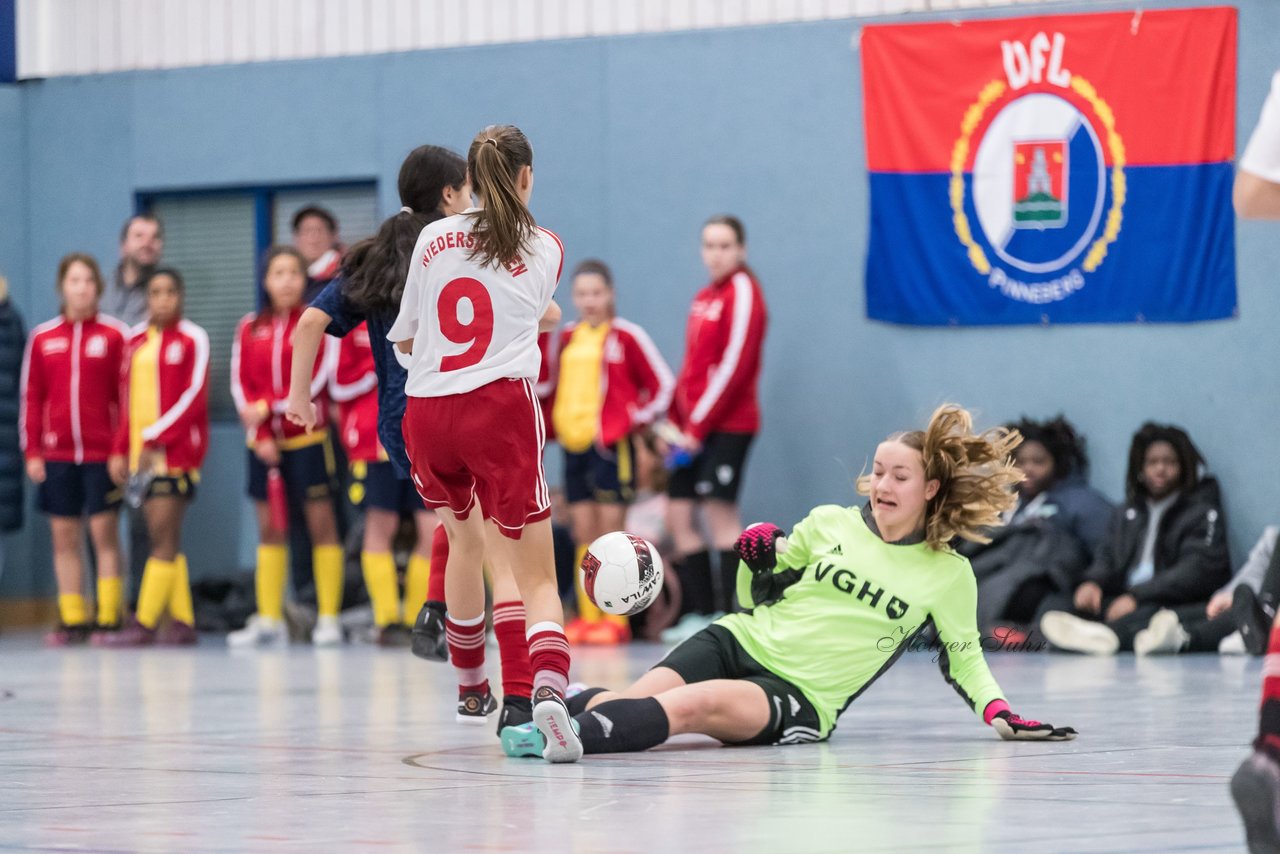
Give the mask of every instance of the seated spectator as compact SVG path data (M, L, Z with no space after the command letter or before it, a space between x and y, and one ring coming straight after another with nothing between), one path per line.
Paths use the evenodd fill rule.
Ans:
M1025 418L1007 426L1020 432L1024 438L1014 457L1025 478L1019 488L1018 503L1004 526L991 532L992 541L987 544L966 543L959 549L969 557L978 581L978 626L1002 636L1032 624L1046 596L1055 593L1070 595L1081 581L1093 554L1105 534L1113 506L1086 482L1089 465L1085 441L1062 415L1043 423Z
M1228 581L1230 568L1219 488L1216 479L1202 475L1204 460L1186 433L1178 427L1147 423L1136 433L1131 444L1126 482L1126 504L1114 513L1106 535L1083 582L1071 598L1051 596L1039 625L1049 642L1060 649L1105 655L1134 648L1135 638L1161 609L1193 606L1203 611L1213 593Z
M1212 596L1204 608L1194 605L1162 610L1153 617L1148 627L1137 634L1133 645L1137 654L1168 654L1188 652L1215 652L1260 655L1264 653L1280 587L1280 564L1275 547L1280 527L1268 526L1255 544L1244 564L1232 579Z

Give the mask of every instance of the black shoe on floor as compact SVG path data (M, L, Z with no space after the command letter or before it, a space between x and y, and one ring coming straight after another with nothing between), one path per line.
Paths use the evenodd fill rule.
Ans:
M532 703L530 697L504 696L500 715L497 727L497 732L500 736L503 728L510 726L514 727L529 723L532 719Z
M498 710L498 703L491 693L487 690L483 692L473 691L460 692L455 720L459 723L471 725L483 725L487 720L488 716Z
M1236 587L1233 595L1232 616L1241 635L1246 649L1250 655L1259 656L1265 654L1268 644L1272 620L1253 590L1246 585L1242 584Z
M446 638L445 609L443 603L428 601L422 608L416 618L411 635L411 651L417 657L426 660L448 662L448 650Z
M1256 751L1239 766L1231 781L1231 793L1245 825L1248 850L1254 854L1274 854L1280 850L1280 831L1277 827L1277 816L1280 812L1280 767L1273 758L1261 751Z

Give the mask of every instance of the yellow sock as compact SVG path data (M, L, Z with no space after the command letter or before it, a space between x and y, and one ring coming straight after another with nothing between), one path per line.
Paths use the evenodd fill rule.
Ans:
M122 580L118 577L100 577L97 582L97 622L99 626L115 625L120 624L122 600Z
M316 587L318 616L324 617L328 616L337 617L340 611L344 582L344 574L343 570L344 556L342 547L337 545L313 547L313 571Z
M381 628L396 622L400 617L399 592L393 555L387 552L371 552L365 551L360 554L364 579L371 601L375 625Z
M257 612L262 618L277 621L283 620L283 607L287 577L287 549L282 545L260 545L257 550L257 565L255 577Z
M145 565L140 589L136 618L139 624L148 629L155 628L169 601L178 570L178 564L173 561L163 561L153 557L148 559Z
M169 615L176 621L181 622L193 627L195 621L192 596L189 577L189 569L185 555L179 554L175 559L177 570L172 590L168 604Z
M88 614L86 604L82 595L78 594L59 594L58 601L60 620L64 626L76 626L88 623Z
M581 563L589 547L585 544L577 546L575 553L575 584L577 593L578 611L579 617L590 622L598 621L605 615L588 597L582 584Z
M426 600L428 593L431 568L431 562L429 558L413 553L410 557L406 573L404 596L404 606L403 621L405 625L412 625L416 618L417 614Z

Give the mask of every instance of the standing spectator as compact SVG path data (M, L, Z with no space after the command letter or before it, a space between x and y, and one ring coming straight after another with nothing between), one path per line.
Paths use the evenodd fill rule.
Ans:
M59 627L45 639L51 647L85 643L94 627L83 597L81 547L84 516L88 516L97 565L97 627L104 632L119 629L122 599L117 512L122 496L108 475L108 461L119 417L120 380L127 330L115 319L98 313L104 282L95 258L75 252L59 261L58 282L61 310L59 316L36 327L27 343L23 364L20 428L28 478L38 485L38 507L50 517L60 618Z
M148 528L151 551L144 568L135 620L123 630L103 637L104 646L140 646L152 644L189 645L197 642L187 559L181 550L182 523L199 481L199 470L207 452L209 427L207 403L209 344L205 330L182 317L184 282L176 269L159 268L146 283L150 316L146 327L137 328L128 344L121 418L108 468L116 485L140 489L141 511ZM158 623L167 610L172 620L157 634Z
M7 280L0 275L0 535L21 529L23 520L23 462L18 426L20 409L19 398L25 334L23 320L9 297ZM0 575L3 575L4 561L3 539L0 539Z
M1232 793L1245 824L1250 849L1256 851L1280 851L1280 695L1280 622L1274 622L1271 629L1264 674L1259 733L1255 741L1253 754L1242 763L1231 781ZM1280 219L1280 71L1274 76L1257 125L1241 159L1234 187L1234 199L1237 212L1242 217L1253 218Z
M1014 455L1016 463L1025 476L1019 487L1018 502L1003 526L990 532L991 542L984 544L963 543L959 550L969 558L978 580L978 621L983 631L1001 627L998 637L1024 631L1040 611L1041 602L1049 593L1071 593L1080 582L1106 532L1113 505L1087 484L1088 462L1085 440L1062 415L1044 422L1024 418L1008 426L1024 436Z
M335 216L328 210L316 204L299 209L294 215L292 221L293 245L302 256L307 266L307 286L303 301L309 303L331 281L339 275L342 265L342 250L339 241L339 225Z
M121 231L119 251L120 259L110 286L103 295L100 306L101 313L116 318L130 328L147 321L147 298L144 283L161 260L164 242L164 231L162 222L154 214L144 213L128 218Z
M669 419L679 432L674 442L689 458L675 466L669 481L669 527L674 540L675 556L673 563L683 591L682 621L663 635L666 642L682 640L710 624L716 612L732 611L738 560L732 548L742 530L737 501L748 451L761 422L757 391L767 313L761 289L746 261L745 227L735 216L712 217L702 228L701 255L712 281L694 297L688 320L685 357L677 382ZM696 517L700 508L719 555L720 579L718 598L711 574L711 554Z
M1117 510L1090 569L1070 600L1060 594L1046 599L1048 611L1040 621L1040 628L1050 642L1061 649L1105 655L1134 648L1135 637L1161 609L1186 606L1203 611L1214 592L1229 580L1230 566L1217 479L1200 474L1205 462L1187 434L1176 426L1147 423L1134 435L1130 450L1125 505Z
M592 258L579 263L572 277L572 298L580 318L563 329L549 381L555 385L551 424L564 451L564 480L577 548L574 565L580 565L590 543L606 533L623 529L627 506L634 497L636 467L634 434L665 414L672 397L674 376L647 333L637 325L616 316L614 284L611 271L604 262ZM570 643L615 644L631 639L627 617L603 613L578 584L578 617L565 627Z

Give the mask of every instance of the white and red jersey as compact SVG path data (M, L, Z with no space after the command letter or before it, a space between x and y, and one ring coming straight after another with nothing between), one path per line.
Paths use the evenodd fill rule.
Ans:
M406 394L411 397L434 397L464 393L505 377L537 381L541 360L538 345L538 323L550 304L563 267L564 251L557 235L538 227L529 238L527 250L516 264L481 267L471 256L476 244L472 232L475 220L468 212L438 220L424 228L416 245L397 318L387 337L393 342L413 339L413 351L408 364Z
M325 358L330 341L322 339L313 370L311 396L317 403L317 423L309 435L304 428L290 423L284 416L288 398L294 333L304 307L299 307L287 314L278 314L267 310L259 314L247 314L239 323L233 345L231 367L231 392L238 410L243 411L254 406L269 415L249 438L251 443L271 439L283 442L287 448L323 441L328 423L327 407L324 398L331 362Z
M113 453L130 456L136 444L148 449L164 449L163 469L174 471L190 471L201 467L208 449L209 423L207 396L210 348L206 330L187 319L161 330L144 324L134 328L127 346L124 364L125 380L121 396L121 413ZM130 418L132 398L142 396L155 403L156 420L146 424L132 424ZM141 351L149 345L155 348L154 358L143 360ZM142 370L144 360L152 369Z
M624 319L615 317L610 322L610 327L604 343L601 376L601 407L596 437L597 444L608 448L640 428L665 416L673 398L675 379L668 364L643 328ZM549 365L537 387L540 396L553 402L557 392L558 356L568 343L576 326L576 321L564 327L556 338L557 345L545 347L545 357Z
M377 378L367 323L362 323L343 338L329 342L330 352L334 356L332 369L329 375L328 395L338 406L339 413L338 436L350 461L370 462L388 459L377 438L378 402Z
M759 430L760 418L757 387L762 361L762 346L767 324L767 312L760 286L744 267L707 286L694 297L688 321L685 359L678 378L670 415L671 421L700 442L711 432L755 433Z
M105 315L96 315L80 322L60 316L36 327L28 339L23 362L21 382L20 435L25 457L72 463L105 462L110 454L120 416L121 377L128 329L117 320Z

